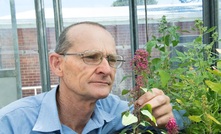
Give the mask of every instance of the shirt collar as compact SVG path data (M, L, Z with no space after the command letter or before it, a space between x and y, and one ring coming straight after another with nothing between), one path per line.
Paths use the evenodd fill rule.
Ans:
M36 123L34 126L33 131L45 132L49 132L60 131L62 127L61 126L61 125L58 114L56 100L56 93L58 89L59 86L58 86L49 91L50 92L45 93L45 97L43 98L42 103ZM103 126L105 122L109 122L113 120L115 117L115 115L110 114L103 110L102 109L98 102L101 100L98 100L95 107L92 117L86 125L83 131L83 133L87 133L97 128L99 128Z
M58 86L49 91L50 92L45 93L45 95L42 101L41 106L39 113L39 115L33 129L34 131L47 132L51 132L55 131L60 130L61 126L58 114L56 102L56 91L58 90Z
M96 106L94 110L94 112L92 116L92 117L86 125L83 131L83 133L87 133L95 129L100 128L103 126L104 126L104 124L113 120L116 116L108 113L106 111L102 110L98 104L98 103L97 101Z

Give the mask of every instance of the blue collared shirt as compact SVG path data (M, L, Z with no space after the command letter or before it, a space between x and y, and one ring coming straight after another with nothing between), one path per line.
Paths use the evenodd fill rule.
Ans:
M0 110L0 134L37 134L41 133L60 134L76 134L76 132L61 123L59 119L56 102L56 95L57 87L48 92L37 95L36 96L26 97L18 100L1 109ZM124 111L128 110L128 102L120 100L118 96L110 94L107 98L98 100L95 107L94 112L91 118L88 122L83 130L82 134L111 134L124 128L125 126L122 125L121 114ZM178 115L174 117L179 117Z

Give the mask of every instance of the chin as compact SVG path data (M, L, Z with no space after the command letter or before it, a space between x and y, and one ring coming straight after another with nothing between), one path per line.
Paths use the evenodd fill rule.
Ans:
M102 97L101 99L107 98L106 97L110 94L107 95Z
M101 94L102 93L98 94L97 95L98 99L102 99L107 97L108 96L110 92L104 93L104 92Z
M98 97L101 99L106 98L109 94L110 93L106 94L103 94Z
M105 98L110 94L111 90L108 86L108 89L107 87L103 88L105 87L95 87L94 89L90 91L92 93L90 94L94 94L92 95L98 99L102 99Z

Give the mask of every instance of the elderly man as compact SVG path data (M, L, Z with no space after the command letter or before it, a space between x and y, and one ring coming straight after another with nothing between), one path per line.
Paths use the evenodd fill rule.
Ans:
M23 98L12 103L0 110L0 134L9 134L50 133L72 134L80 133L84 134L88 133L93 134L101 134L114 133L126 127L121 124L122 120L121 113L129 108L126 101L122 101L116 95L110 94L112 86L114 81L116 69L120 67L124 60L122 56L116 54L115 42L111 34L100 24L92 22L80 22L72 25L64 29L60 36L59 42L54 53L51 53L49 58L51 71L60 78L60 82L58 86L48 92L35 96ZM142 106L148 103L152 105L153 109L153 114L157 120L157 122L160 127L164 127L170 118L174 117L169 97L164 94L161 90L155 88L151 93L149 92L140 97L135 103Z

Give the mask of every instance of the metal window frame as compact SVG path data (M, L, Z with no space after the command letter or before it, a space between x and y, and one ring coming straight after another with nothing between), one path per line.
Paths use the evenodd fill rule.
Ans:
M18 41L17 24L16 15L15 4L14 0L10 0L10 7L11 15L12 31L13 39L14 51L15 67L15 71L7 71L6 73L8 76L10 72L13 77L13 74L15 74L16 78L17 96L18 99L22 97L22 84L21 80L20 63L19 50Z
M35 4L36 20L37 29L38 41L38 49L40 64L41 79L42 91L43 92L49 91L51 89L50 78L50 73L48 55L48 45L47 40L46 27L45 16L44 9L44 5L43 0L35 0Z
M61 0L53 0L54 17L55 29L56 42L57 44L61 31L62 33L63 28L63 24L62 9L62 4Z
M204 0L202 1L203 11L203 19L204 27L205 25L208 29L215 26L217 27L216 31L218 32L219 28L219 24L218 20L219 22L218 16L219 18L219 11L218 4L219 6L218 0ZM213 33L208 33L203 36L203 40L204 44L208 44L212 42L212 38L211 37ZM216 54L217 55L213 55L216 56L217 58L218 54L216 50L219 46L218 47L218 42L215 42L215 43L212 49L212 52Z

